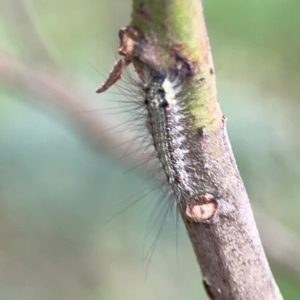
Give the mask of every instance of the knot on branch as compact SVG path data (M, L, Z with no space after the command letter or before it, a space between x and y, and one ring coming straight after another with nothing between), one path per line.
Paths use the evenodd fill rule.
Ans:
M136 27L128 26L119 31L120 44L118 51L119 54L125 57L125 60L132 62L138 71L141 63L159 71L162 66L176 73L180 73L187 78L194 76L199 70L194 62L183 54L184 46L181 44L176 43L170 40L167 40L162 43L158 43L156 38L152 32L147 35L142 35Z
M214 219L216 212L218 208L218 204L213 195L209 194L210 193L206 193L204 194L195 196L189 203L186 207L185 214L188 220L198 223L201 223L211 221Z

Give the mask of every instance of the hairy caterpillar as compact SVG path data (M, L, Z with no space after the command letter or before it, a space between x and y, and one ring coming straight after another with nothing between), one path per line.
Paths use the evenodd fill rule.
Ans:
M144 110L144 120L145 126L152 139L152 143L155 149L156 155L159 160L161 168L165 172L166 181L169 185L173 193L174 204L179 204L182 200L187 201L195 192L189 176L191 167L186 157L188 150L186 146L187 139L184 134L185 125L185 120L182 90L183 81L181 76L175 74L167 71L157 71L145 66L140 72L139 81L136 85L140 99L132 101ZM121 64L119 60L116 65L107 81L96 91L103 92L112 84L116 81L114 77L120 74L118 70Z
M117 62L106 81L96 92L101 93L105 91L120 79L123 71L132 62L139 79L133 83L137 92L137 99L130 99L130 102L136 104L138 109L142 110L143 114L136 115L135 119L139 119L145 124L157 157L160 164L160 168L165 174L162 184L167 183L168 189L164 196L169 195L172 205L179 207L180 211L185 213L186 218L196 222L206 221L210 219L217 207L214 197L208 192L199 190L199 184L202 180L201 173L195 171L207 166L200 163L195 156L196 148L201 147L200 140L205 134L205 128L192 129L189 124L193 124L194 117L190 111L189 102L185 101L184 84L199 71L193 67L191 62L182 58L179 49L173 48L173 64L169 66L161 66L157 60L156 51L152 43L133 27L127 27L119 31L120 41L119 53L125 57ZM206 80L201 77L198 82L200 83ZM130 90L125 89L126 93L132 94Z
M183 133L184 127L183 123L184 119L182 108L179 98L179 95L182 89L182 81L174 76L169 75L163 76L154 72L152 72L145 78L141 78L144 82L143 88L144 96L144 101L147 108L148 115L147 124L148 130L153 139L153 144L157 152L157 156L166 175L168 181L174 193L177 204L181 199L188 197L192 192L192 188L188 176L188 164L185 155L188 151L185 146L186 138Z

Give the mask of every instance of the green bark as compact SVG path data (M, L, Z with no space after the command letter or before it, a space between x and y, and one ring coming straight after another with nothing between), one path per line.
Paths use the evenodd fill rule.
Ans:
M155 44L161 65L167 69L171 62L174 49L179 49L180 55L193 66L193 75L186 83L186 88L189 95L186 100L189 104L189 111L194 118L191 125L193 129L205 128L207 132L215 130L221 126L222 115L216 99L216 85L213 65L209 43L203 18L201 2L197 0L145 0L141 6L141 1L134 0L131 26L135 27L145 36L152 40Z

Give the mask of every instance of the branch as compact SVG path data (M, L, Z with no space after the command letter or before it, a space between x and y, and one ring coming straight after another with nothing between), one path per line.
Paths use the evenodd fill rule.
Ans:
M118 143L125 146L127 139L123 134L116 141L116 135L103 135L100 131L106 131L109 127L113 127L117 124L108 124L112 118L106 119L102 115L100 120L95 114L89 114L87 118L75 112L82 111L86 111L90 109L86 103L89 103L90 96L81 92L73 79L66 80L67 75L56 74L50 75L46 73L44 69L35 69L28 67L22 63L10 58L5 52L0 50L0 83L2 86L6 85L32 95L36 105L50 105L59 108L67 116L71 117L73 122L78 125L84 137L89 137L89 142L104 150L98 145L106 145L106 150L116 149L119 154L123 154L125 149L113 147ZM300 264L300 242L298 236L285 227L269 215L263 212L261 208L255 208L255 214L262 240L268 255L272 260L300 279L300 271L298 267ZM49 72L49 67L46 71Z
M281 295L270 270L260 239L246 191L239 173L226 132L225 122L216 99L216 85L212 60L202 9L201 2L197 0L148 0L142 1L134 0L131 26L136 30L132 33L129 27L126 39L121 39L121 49L119 53L123 55L133 63L139 73L141 68L141 64L155 70L186 70L185 81L185 88L189 90L189 95L185 100L189 118L185 128L189 139L187 159L195 169L195 174L190 174L199 192L189 200L181 199L178 206L194 249L199 264L202 272L204 286L211 299L227 300L282 299Z
M81 118L77 112L90 109L85 104L90 96L82 93L74 82L66 79L66 77L58 74L48 74L43 70L32 69L13 60L3 53L0 53L0 79L1 84L9 84L16 86L29 92L36 96L39 101L45 101L58 107L68 116L72 117L73 121L91 137L93 142L96 140L103 150L103 145L107 145L107 149L111 149L111 145L116 143L113 139L114 135L99 134L99 131L111 127L108 119L103 119L99 120L94 114L89 114L89 118ZM299 270L296 266L300 260L299 254L295 249L300 249L299 242L295 236L287 231L282 225L277 223L268 216L262 213L257 208L259 223L263 240L270 257L296 274L300 277ZM284 243L278 243L277 240L284 241ZM272 231L267 229L272 227Z
M88 96L81 91L75 81L70 79L68 75L57 72L51 73L49 68L27 66L6 54L5 52L0 50L0 84L25 91L35 97L35 105L50 105L57 108L64 113L65 116L71 119L74 123L78 125L78 130L82 131L84 136L89 138L89 142L95 146L110 153L117 151L116 147L111 147L111 143L118 144L120 140L114 139L115 135L109 134L109 130L115 125L108 116L102 116L92 113L87 114L82 112L91 111L91 108L86 105Z
M134 6L133 25L137 26L144 35L155 32L158 38L158 43L170 35L178 42L172 44L173 52L177 45L177 54L180 58L189 57L185 60L193 63L192 68L202 70L192 76L201 75L198 79L202 84L193 86L191 90L193 95L191 112L195 117L193 127L201 129L205 128L205 134L199 144L199 149L207 153L194 154L195 158L200 158L199 165L215 161L222 162L223 166L218 166L213 170L215 178L211 178L210 170L198 172L205 178L204 183L199 183L199 190L205 191L209 187L210 192L219 196L218 203L218 209L212 217L216 223L190 222L191 216L187 209L181 211L184 219L205 279L205 285L212 299L281 299L273 280L263 253L252 216L251 209L241 181L237 172L229 144L224 134L221 119L221 114L216 99L215 79L213 75L213 67L201 9L198 2L192 1L190 6L180 1L174 1L171 5L170 1L149 2L142 7L139 3ZM0 71L1 83L8 83L28 91L43 100L47 100L61 109L86 131L93 142L107 140L107 144L111 146L113 135L106 136L103 132L108 128L108 120L99 119L92 114L87 118L79 118L74 112L88 109L83 104L87 97L75 88L75 84L68 81L65 76L60 76L47 74L42 70L34 70L11 60L3 54L0 58ZM259 223L265 223L261 227L261 234L270 257L280 263L299 276L299 272L296 261L300 262L299 253L294 250L300 248L296 237L277 222L269 217L259 215L258 219ZM210 184L217 181L221 183L231 175L237 182L229 182L227 186L210 188ZM42 52L49 62L53 63L53 58L47 52L47 48L41 43ZM253 277L246 272L259 272L259 276L253 281ZM275 228L278 244L272 234ZM235 250L238 254L236 259L234 253L226 253ZM167 46L164 51L168 53L171 47ZM239 247L246 239L246 243L240 250ZM243 213L249 217L243 221ZM257 288L252 287L258 279ZM221 152L216 158L216 150ZM233 201L240 202L236 207ZM99 128L103 130L99 136ZM235 211L229 211L233 206ZM259 261L259 266L253 267ZM33 23L28 26L34 28ZM222 145L216 146L220 141ZM203 207L203 202L198 205ZM227 170L231 172L226 175ZM223 278L227 280L222 283ZM222 199L222 195L227 196Z
M95 114L89 114L87 119L76 112L89 110L86 104L89 97L78 90L77 85L74 81L66 80L66 77L59 74L48 75L43 69L32 69L10 57L2 51L0 51L0 83L3 85L8 85L19 89L34 96L33 100L38 101L38 105L45 104L49 104L58 108L63 111L65 115L71 117L73 121L79 126L80 131L84 133L84 136L89 138L89 142L99 147L99 145L106 145L106 150L117 149L111 145L118 143L124 145L127 139L123 134L119 140L115 139L116 135L109 135L101 134L111 127L115 126L115 124L109 124L112 118L106 119L102 115L100 120ZM262 239L269 257L293 274L300 278L300 269L296 266L300 265L300 253L296 249L300 249L300 243L296 235L288 230L281 224L265 213L260 209L256 209L256 217L261 233ZM122 149L118 147L119 154L122 154ZM276 239L271 232L276 232Z

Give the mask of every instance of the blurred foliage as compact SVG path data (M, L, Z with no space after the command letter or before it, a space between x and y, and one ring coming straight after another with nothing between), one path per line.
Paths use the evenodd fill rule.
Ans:
M143 257L156 241L163 216L155 222L158 209L154 210L161 195L147 197L106 223L106 221L123 209L141 190L145 192L152 189L153 185L141 171L132 169L125 160L115 159L92 148L85 137L79 134L78 129L63 113L45 105L36 105L40 100L24 93L17 85L13 88L1 85L0 94L0 276L0 299L108 299L207 299L201 287L200 275L193 252L181 223L176 237L176 216L167 218L153 254L143 262ZM219 101L228 121L228 131L240 170L251 200L296 232L300 232L300 204L299 197L300 161L298 131L300 56L299 19L300 1L259 1L204 1L204 7L217 75ZM93 92L103 79L93 68L106 75L117 57L118 29L130 23L131 1L100 0L36 0L30 1L10 0L18 8L21 2L26 4L37 31L55 60L96 103L104 99L113 102L115 95L94 96ZM29 28L16 10L9 16L5 10L8 0L0 0L0 46L26 64L47 64L34 46ZM300 298L299 281L274 265L275 276L286 300Z

